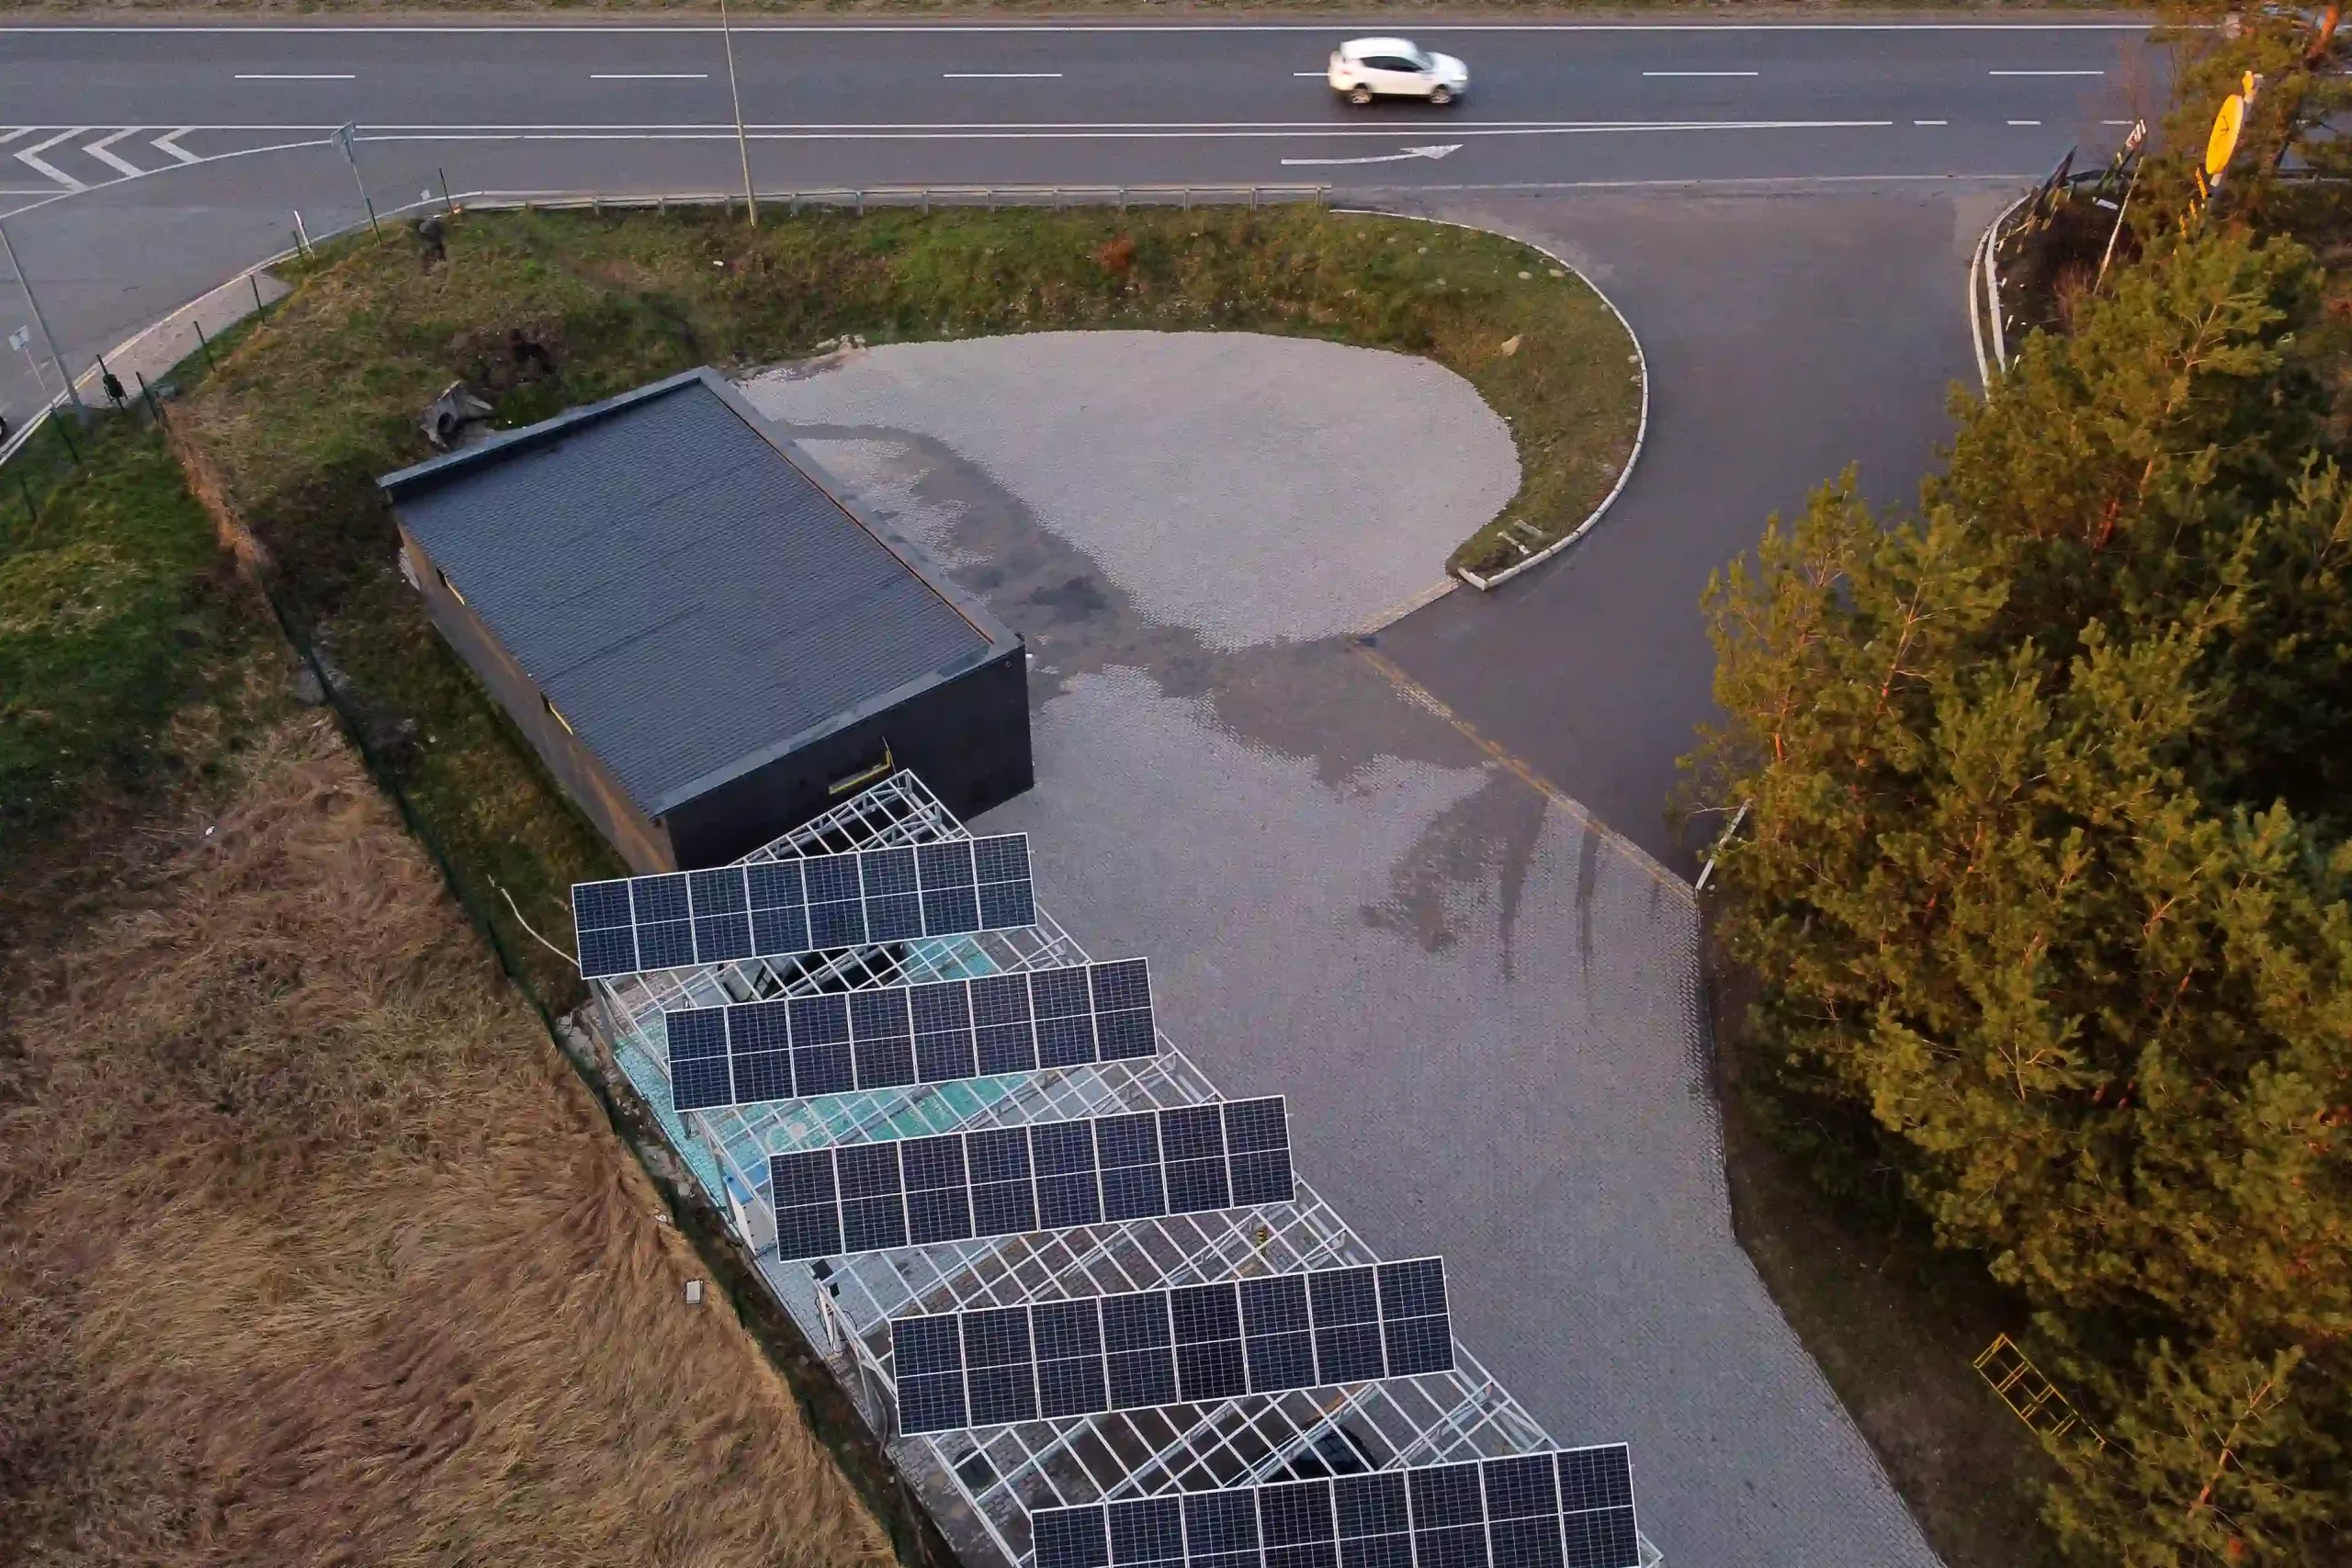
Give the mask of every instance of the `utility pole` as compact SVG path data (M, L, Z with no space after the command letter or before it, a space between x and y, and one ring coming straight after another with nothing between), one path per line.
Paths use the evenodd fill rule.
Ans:
M14 251L4 226L0 224L0 251L23 288L32 314L49 349L51 359L64 383L67 397L78 413L85 412L73 380L59 353L55 339L33 294L31 284Z
M731 26L725 0L719 0L729 79L744 185L748 220L752 227L757 226L756 198L748 157L748 141L741 107L731 41Z

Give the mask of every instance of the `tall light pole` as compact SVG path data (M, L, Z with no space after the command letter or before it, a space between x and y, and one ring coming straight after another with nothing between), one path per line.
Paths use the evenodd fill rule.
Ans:
M741 107L731 41L731 28L725 0L719 0L729 86L739 145L749 223L755 228L757 223L756 198L748 157L748 142Z
M64 383L67 396L78 414L85 411L78 393L58 351L55 339L34 296L29 279L17 259L4 226L0 226L0 254L5 256L10 270L15 274L25 293L30 310L49 349L51 359Z

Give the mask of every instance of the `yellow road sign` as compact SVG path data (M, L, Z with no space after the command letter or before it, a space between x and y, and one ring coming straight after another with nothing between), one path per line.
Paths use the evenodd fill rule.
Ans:
M2204 170L2209 176L2218 179L2234 152L2244 128L2246 104L2242 95L2232 95L2222 105L2211 130L2205 156Z

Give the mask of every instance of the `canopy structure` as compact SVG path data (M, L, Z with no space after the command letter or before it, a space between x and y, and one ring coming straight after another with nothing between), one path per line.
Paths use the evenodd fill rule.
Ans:
M1041 905L1030 927L593 981L596 1014L617 1059L715 1202L729 1213L775 1293L830 1363L965 1563L1012 1565L1031 1559L1033 1511L1284 1480L1542 1452L1562 1447L1459 1342L1449 1371L1324 1389L951 1432L907 1434L900 1429L889 1324L893 1316L1023 1304L1380 1261L1304 1177L1288 1202L869 1253L811 1263L778 1259L768 1156L829 1146L1206 1104L1227 1098L1162 1032L1157 1055L1035 1073L683 1113L673 1108L666 1066L664 1010L1085 964L1091 957ZM916 776L900 772L746 859L748 863L971 837ZM1660 1559L1645 1538L1638 1545L1645 1568Z

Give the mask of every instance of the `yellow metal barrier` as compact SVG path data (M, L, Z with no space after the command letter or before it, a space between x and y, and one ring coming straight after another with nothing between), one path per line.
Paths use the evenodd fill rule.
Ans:
M2083 1420L2064 1394L2037 1369L2006 1333L1998 1335L1973 1364L1997 1395L2030 1428L2050 1441L2070 1435L2103 1449L2106 1439Z

